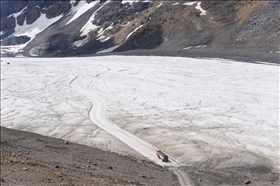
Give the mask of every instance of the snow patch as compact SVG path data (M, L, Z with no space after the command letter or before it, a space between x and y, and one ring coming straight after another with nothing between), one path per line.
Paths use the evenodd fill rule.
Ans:
M105 42L109 40L110 38L111 37L101 36L96 40L99 40L101 42Z
M23 52L23 48L31 41L28 42L24 44L19 45L7 46L1 46L1 54L17 54Z
M66 24L67 25L74 21L75 20L79 17L84 13L99 3L98 1L92 2L88 4L86 1L80 1L78 5L72 8L68 15L75 14ZM74 6L74 4L71 5Z
M108 48L109 49L106 49L96 52L96 54L108 53L111 52L120 46L121 45L116 45L116 46Z
M129 3L130 5L134 3L138 2L141 0L122 0L121 4L122 2L122 4ZM151 2L148 0L144 0L144 1L140 1L142 2Z
M51 19L48 19L46 16L46 14L41 14L41 15L35 22L31 24L27 24L25 20L22 26L16 25L14 34L12 35L17 36L27 36L31 38L34 38L36 35L44 30L52 24L54 23L63 17L63 15L58 16Z
M15 25L17 26L18 25L17 18L17 17L23 13L27 8L27 6L25 6L22 10L16 13L12 14L7 17L8 18L13 16L15 19Z
M195 8L201 11L200 15L206 15L206 11L201 7L201 2L198 2L197 6Z
M162 6L162 2L156 7L158 8Z
M125 23L127 24L122 25L122 27L125 27L131 23L129 22Z
M30 56L36 57L40 55L35 54L32 50L29 52Z
M188 49L186 50L190 49L194 49L205 48L208 46L206 45L200 45L196 46L190 46L182 49Z
M0 32L0 36L4 35L6 32L2 31Z
M138 27L133 31L129 34L128 35L125 40L126 40L134 33L144 25L141 25Z
M122 0L121 4L122 3L123 4L127 3L131 4L139 1L140 0Z
M180 3L178 2L174 3L173 2L172 6L177 5Z
M81 36L85 36L86 35L90 32L95 30L99 28L100 26L93 25L90 21L90 23L86 23L82 29L80 30L81 32Z
M87 35L90 31L97 30L95 29L99 28L99 26L93 25L92 22L93 21L95 20L95 16L100 9L104 7L103 6L107 4L108 2L109 4L109 1L105 1L107 2L103 3L103 5L98 8L92 15L87 22L81 29L80 31L82 32L81 35L82 36Z
M76 0L70 0L70 4L73 6L75 4Z
M193 1L195 2L191 2L183 3L183 5L189 6L193 6L192 5L197 3L197 1Z
M85 39L80 40L76 41L73 43L73 46L77 47L81 47L84 43Z
M24 12L27 8L27 6L25 6L22 10L16 13L14 13L8 16L7 18L12 17L12 16L16 18L21 14L23 13L21 12ZM17 18L16 20L16 25L17 23Z
M105 30L109 30L113 28L114 28L113 25L114 24L113 22L110 26L105 29Z
M103 27L101 28L100 29L97 33L98 33L97 37L103 36L101 35L107 30L109 30L113 28L113 22L111 25L104 29Z

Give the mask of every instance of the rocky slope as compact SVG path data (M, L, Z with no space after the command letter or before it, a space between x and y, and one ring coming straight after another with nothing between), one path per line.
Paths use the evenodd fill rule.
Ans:
M32 133L14 130L1 127L1 148L0 153L1 157L0 161L1 167L1 178L0 185L51 185L69 186L74 185L137 185L179 185L177 177L170 171L145 160L137 160L131 157L108 152L93 148L68 142L58 139L51 138Z
M29 1L31 0L13 1L1 1L1 55L17 55L22 54L28 56L62 56L103 53L110 52L119 52L136 49L184 50L196 48L237 49L270 52L278 52L280 40L280 15L279 11L280 1L221 1L167 1L139 0L125 1L119 0L111 1L105 0L95 1L89 0L85 1L69 0Z
M132 157L116 154L85 146L28 132L20 131L1 127L1 148L0 153L1 157L0 161L1 167L0 185L6 186L31 185L58 185L62 186L75 185L114 185L119 186L130 185L155 185L179 185L178 179L173 172L152 163L143 159L136 159ZM251 168L246 166L242 167L232 167L224 169L215 170L206 168L198 168L190 166L180 168L185 172L187 172L193 185L201 186L206 185L245 185L266 186L279 185L279 172L271 171L270 167L264 165Z

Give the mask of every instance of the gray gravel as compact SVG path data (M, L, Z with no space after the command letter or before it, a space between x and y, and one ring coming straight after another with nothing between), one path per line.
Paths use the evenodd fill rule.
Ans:
M132 50L124 52L115 52L107 54L102 54L105 55L132 55L138 56L136 55L143 56L174 56L181 57L202 58L217 58L228 59L245 62L266 62L270 63L279 64L280 62L280 54L275 51L267 52L254 51L244 50L226 49L206 48L202 48L200 49L178 50ZM99 55L92 55L95 56L102 56L101 54Z

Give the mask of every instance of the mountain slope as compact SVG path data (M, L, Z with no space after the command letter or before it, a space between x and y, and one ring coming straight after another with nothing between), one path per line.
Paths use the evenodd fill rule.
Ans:
M22 54L28 56L63 56L89 54L101 53L115 51L120 52L135 49L172 49L209 48L246 49L260 51L279 51L280 35L280 16L279 12L280 2L276 1L174 1L143 1L139 0L127 1L110 1L106 0L94 1L77 1L73 0L55 1L34 1L25 0L21 1L1 1L1 55L17 55Z

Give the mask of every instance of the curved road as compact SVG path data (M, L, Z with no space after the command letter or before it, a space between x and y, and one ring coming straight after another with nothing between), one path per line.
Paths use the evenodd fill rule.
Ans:
M178 170L180 163L173 158L169 156L169 162L163 162L156 156L156 152L157 148L143 140L132 134L124 130L112 122L108 120L106 115L107 107L106 102L98 95L92 92L81 86L80 82L85 78L81 75L72 80L70 84L79 92L88 98L92 102L92 106L89 112L89 117L92 122L104 130L117 138L141 154L152 161L164 167L170 167L170 170L174 171L178 178L181 185L192 185L187 176L182 171Z

